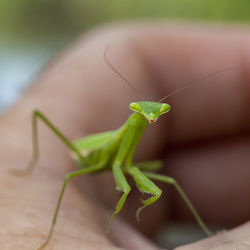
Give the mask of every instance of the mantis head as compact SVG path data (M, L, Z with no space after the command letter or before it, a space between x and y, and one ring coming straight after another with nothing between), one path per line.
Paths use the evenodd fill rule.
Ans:
M130 104L130 109L135 112L139 113L142 115L151 123L155 122L158 118L160 116L170 111L170 107L171 108L169 104L156 102L134 102Z

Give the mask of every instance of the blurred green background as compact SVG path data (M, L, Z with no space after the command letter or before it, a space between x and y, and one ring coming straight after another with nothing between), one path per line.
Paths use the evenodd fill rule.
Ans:
M209 20L211 19L220 21L224 20L235 21L248 21L250 18L249 10L250 2L246 0L218 0L216 1L206 0L201 1L195 0L118 0L34 0L0 0L0 27L1 31L19 38L33 39L42 38L55 38L59 36L73 37L84 30L93 26L107 21L133 19L150 18L160 18L204 20Z
M85 31L95 26L106 22L147 19L165 19L183 21L187 20L195 22L235 22L248 24L250 20L250 1L246 0L180 0L0 0L0 113L4 111L8 106L19 98L22 92L32 81L32 79L45 63L59 50L68 44ZM163 229L158 235L158 242L171 248L176 245L197 239L196 229L200 232L198 227L191 229L182 225L175 225L165 233Z

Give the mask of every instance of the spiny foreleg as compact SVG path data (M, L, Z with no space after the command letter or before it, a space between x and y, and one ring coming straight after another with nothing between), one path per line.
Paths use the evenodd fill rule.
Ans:
M108 227L107 228L106 233L108 233L110 229L112 221L115 215L119 213L123 206L129 193L131 189L118 163L115 163L113 166L113 173L116 185L117 190L123 192L123 194L117 204L116 209L112 215L108 223Z
M138 209L136 213L137 220L139 220L139 215L140 213L143 209L157 201L160 197L162 193L162 190L157 187L153 182L140 171L138 167L130 167L132 168L128 168L128 172L133 178L137 185L137 186L141 192L147 193L152 195L149 199L145 200L142 200L143 206Z

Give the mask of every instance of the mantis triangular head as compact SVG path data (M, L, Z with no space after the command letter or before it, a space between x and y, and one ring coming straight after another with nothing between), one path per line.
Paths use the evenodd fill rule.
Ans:
M145 101L141 102L134 102L130 104L130 109L135 112L139 113L145 117L150 123L155 122L161 115L166 113L169 112L171 108L169 104L156 102L150 102Z

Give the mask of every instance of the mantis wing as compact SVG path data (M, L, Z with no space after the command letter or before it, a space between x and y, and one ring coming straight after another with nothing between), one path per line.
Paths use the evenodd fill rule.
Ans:
M111 138L114 132L115 131L109 131L107 132L90 135L76 140L73 143L74 146L81 151L82 150L87 150L91 151L99 148L103 146L110 141Z
M73 142L73 144L81 154L83 157L87 157L92 151L101 148L110 141L114 133L114 131L107 131L109 132L100 133L91 135L78 139ZM79 158L76 153L71 151L71 155L73 159L79 163L81 166L81 161L79 161Z

